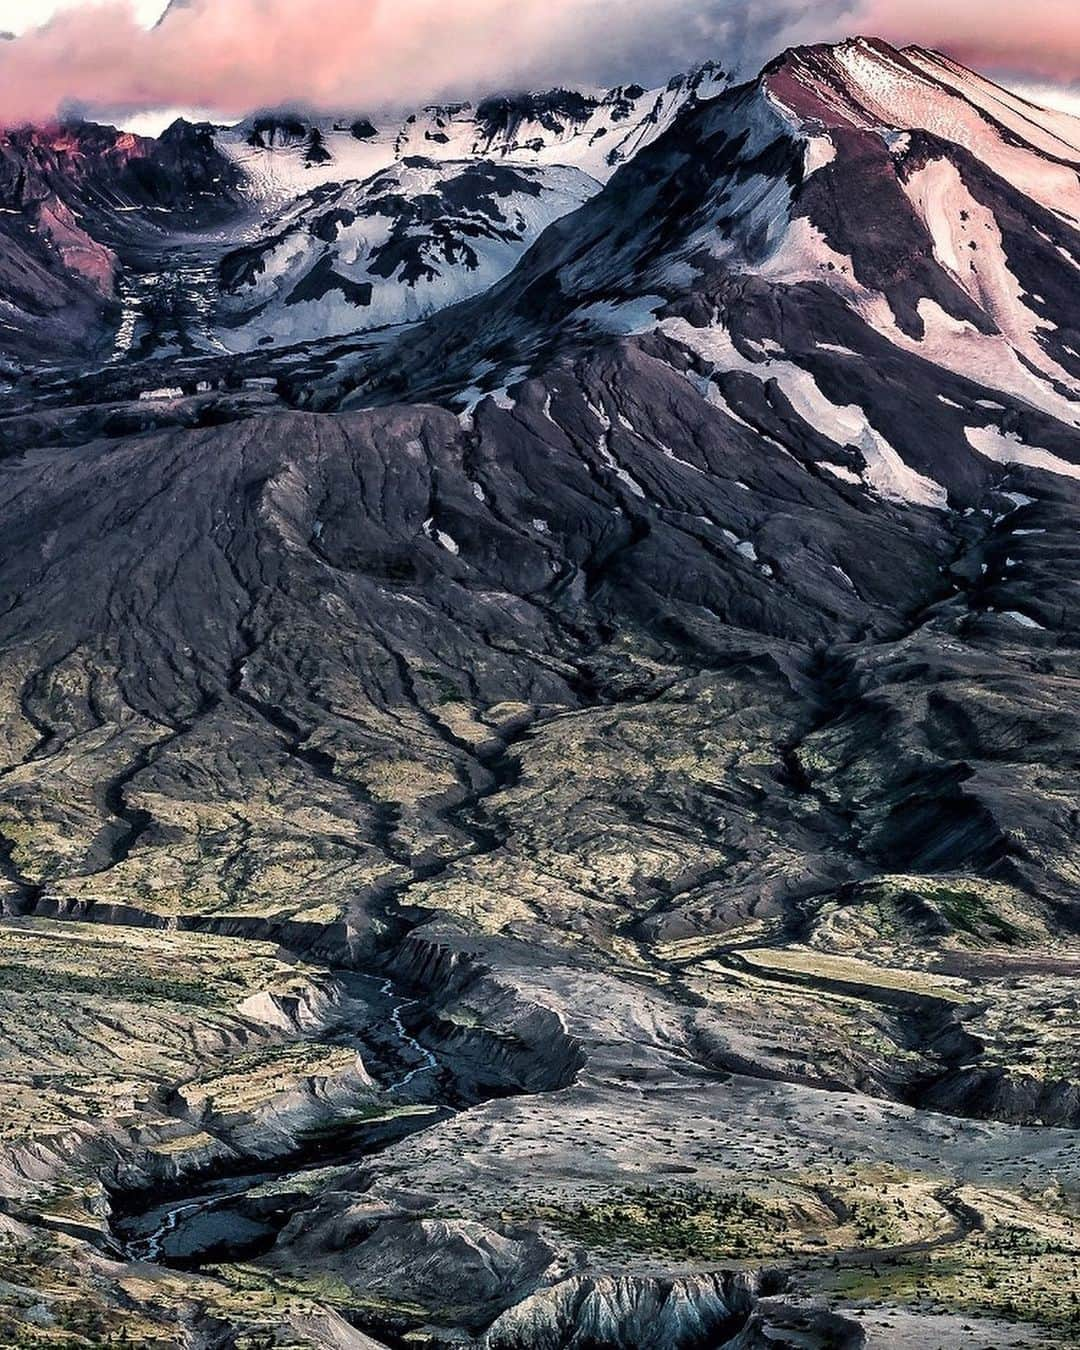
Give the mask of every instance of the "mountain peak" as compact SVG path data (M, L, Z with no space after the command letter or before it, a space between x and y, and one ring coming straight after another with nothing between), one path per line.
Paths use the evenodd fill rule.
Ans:
M837 43L792 48L767 66L759 79L769 98L801 122L838 130L885 131L926 131L973 149L998 139L1014 137L1047 155L1074 161L1080 151L1080 120L1036 106L935 50L913 44L899 49L880 39L860 36Z
M764 69L761 79L767 93L798 116L820 120L826 125L866 125L867 100L891 91L918 76L916 67L904 52L877 38L858 36L833 44L817 44L790 48Z

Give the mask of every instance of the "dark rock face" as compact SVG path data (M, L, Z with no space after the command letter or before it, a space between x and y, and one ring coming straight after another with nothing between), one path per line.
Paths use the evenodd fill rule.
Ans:
M360 306L370 305L373 289L371 282L358 283L335 273L330 258L324 257L311 270L290 292L284 303L288 305L300 304L310 300L319 300L332 291L338 291L349 304Z
M306 139L314 128L309 126L305 120L298 116L285 114L258 116L253 120L248 138L249 142L253 147L266 148L285 145Z
M24 209L54 196L85 213L95 229L118 231L123 223L116 214L121 206L145 211L156 207L187 213L190 226L234 205L241 174L217 151L210 124L191 124L180 118L155 141L91 123L76 123L52 129L30 128L5 132L0 150L0 195L7 210Z
M49 1130L0 1147L6 1239L30 1215L38 1267L77 1281L68 1252L42 1256L49 1223L84 1245L139 1234L127 1255L193 1267L180 1293L148 1263L122 1285L113 1249L87 1276L94 1300L151 1318L163 1344L447 1345L504 1348L852 1346L875 1344L1013 1346L1071 1335L1078 1102L1074 1035L1079 954L1076 663L1080 621L1080 399L1074 350L1080 144L932 55L861 42L789 53L747 86L696 100L580 209L560 215L497 285L407 330L234 355L166 355L20 383L0 407L0 941L22 941L11 984L46 931L117 931L225 963L252 949L279 981L232 1004L204 1001L199 981L125 980L89 1027L139 1046L108 1109L89 1121L101 1068L74 1078L59 1042L25 1081L65 1073ZM519 246L552 184L546 170L409 157L361 183L315 187L219 269L237 293L288 275L280 309L377 310L384 281L414 291L497 242ZM150 162L197 194L215 166L206 129L176 127L151 151L92 133L83 154L172 211ZM40 196L53 245L105 305L111 254L90 255L60 205ZM591 117L589 101L560 94L490 106L492 125ZM129 1028L173 1024L210 1066L158 1059ZM68 962L50 975L80 1017L92 981ZM304 145L311 123L271 119L251 134ZM69 149L18 148L44 182ZM1041 1259L1037 1297L1016 1274L1018 1253ZM18 1130L31 1092L4 1100ZM447 136L459 110L426 110Z
M327 149L322 132L317 127L313 127L309 132L306 139L304 156L305 162L309 166L331 162L333 158L331 152Z
M530 93L492 98L483 101L477 106L476 113L482 135L490 141L498 137L513 140L523 122L537 123L545 129L557 133L564 132L567 123L584 122L598 105L598 100L573 90L554 90L540 94Z
M242 174L216 148L213 125L205 123L194 124L180 118L168 127L151 145L146 157L133 159L129 165L129 176L152 204L183 214L188 226L204 224L228 217L237 204L242 183Z

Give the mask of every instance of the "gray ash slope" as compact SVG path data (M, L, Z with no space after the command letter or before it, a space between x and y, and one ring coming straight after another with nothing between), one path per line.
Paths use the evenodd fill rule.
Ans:
M787 54L753 83L687 110L586 205L547 230L506 280L396 340L126 367L106 381L91 373L0 422L11 452L0 466L0 643L5 739L0 808L7 913L274 940L334 966L381 970L415 995L408 1028L480 1100L365 1159L279 1185L271 1243L242 1268L224 1264L175 1295L162 1272L99 1271L94 1295L106 1307L156 1306L169 1344L242 1344L252 1333L312 1345L730 1347L1072 1344L1080 1074L1070 1029L1080 955L1076 797L1080 453L1072 304L1078 253L1075 124L1033 110L934 56L863 42ZM170 1181L197 1196L214 1173L173 1146ZM205 392L140 404L124 394L198 379ZM43 1209L36 1175L8 1201L24 1219ZM265 1214L265 1186L237 1199L240 1216ZM256 1312L241 1294L274 1291Z

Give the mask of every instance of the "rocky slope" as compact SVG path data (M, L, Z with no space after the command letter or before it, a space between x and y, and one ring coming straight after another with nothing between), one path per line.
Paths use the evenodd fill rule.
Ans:
M505 280L406 334L234 354L152 357L20 383L0 411L0 684L3 941L25 984L8 997L0 1252L2 1334L186 1346L712 1346L1068 1346L1074 1342L1080 1066L1071 1034L1080 956L1076 801L1079 451L1070 287L1079 253L1072 123L1031 109L931 54L857 42L788 53L749 84L687 108L589 201L544 231Z

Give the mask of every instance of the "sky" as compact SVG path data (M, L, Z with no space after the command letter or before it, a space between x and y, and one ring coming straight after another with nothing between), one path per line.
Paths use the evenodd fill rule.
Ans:
M648 0L176 0L162 19L167 0L0 0L0 30L17 36L0 44L0 125L48 120L63 111L77 111L149 130L163 110L194 109L224 118L291 101L334 110L380 111L434 99L557 83L605 85L632 80L650 84L712 56L739 76L748 76L785 46L861 33L941 48L960 60L1040 99L1080 113L1080 0Z
M77 7L81 0L0 0L0 31L18 33L37 26L47 21L61 9ZM138 18L148 27L159 19L167 6L169 0L134 0L133 7Z

